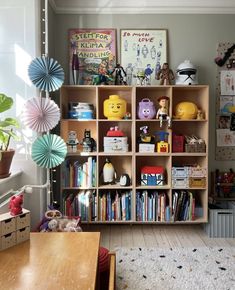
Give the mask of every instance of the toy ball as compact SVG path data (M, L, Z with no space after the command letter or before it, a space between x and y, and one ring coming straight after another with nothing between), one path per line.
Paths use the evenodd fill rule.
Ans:
M153 119L156 115L156 110L154 104L150 99L146 98L145 98L140 101L142 102L139 102L138 111L138 118L141 119Z
M109 98L104 101L104 116L108 118L110 120L118 120L122 119L125 115L127 110L126 111L127 106L126 101L118 96L119 95L110 95Z
M175 108L175 117L179 119L196 119L198 111L198 108L196 104L192 102L181 102L177 104Z

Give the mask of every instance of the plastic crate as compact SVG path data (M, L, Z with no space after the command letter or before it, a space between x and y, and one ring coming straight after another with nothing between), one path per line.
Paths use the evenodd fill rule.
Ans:
M224 208L210 208L209 211L209 216L208 223L204 225L204 228L210 238L234 238L235 236L235 206L234 204L234 209Z

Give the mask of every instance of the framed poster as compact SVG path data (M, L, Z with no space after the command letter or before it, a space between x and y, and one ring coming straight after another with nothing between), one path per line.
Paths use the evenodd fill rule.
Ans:
M146 30L138 29L121 29L120 33L121 41L121 64L126 72L127 74L127 81L128 85L137 85L137 77L138 73L144 72L147 77L147 85L154 85L159 83L157 80L157 75L159 71L162 67L163 63L167 62L167 30L163 29L150 29Z
M112 79L108 79L108 72L114 68L116 64L116 29L69 29L69 58L70 80L70 84L89 85L95 84L93 85L99 84L103 82L112 82Z

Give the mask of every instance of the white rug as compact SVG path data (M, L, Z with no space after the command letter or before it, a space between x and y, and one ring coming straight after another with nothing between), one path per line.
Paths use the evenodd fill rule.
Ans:
M126 289L133 290L166 290L170 289L179 290L191 289L196 290L212 289L225 290L231 290L235 289L235 248L209 248L204 247L200 248L179 248L169 249L165 248L161 249L157 248L116 248L117 262L117 290L122 290Z

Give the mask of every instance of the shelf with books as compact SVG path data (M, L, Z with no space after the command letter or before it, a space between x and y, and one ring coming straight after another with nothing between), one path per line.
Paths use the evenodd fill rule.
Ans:
M64 86L61 90L61 136L67 143L69 131L76 131L79 143L76 151L68 153L66 160L61 167L61 196L84 194L80 192L90 192L90 198L88 208L89 217L86 216L86 222L101 223L107 224L112 223L198 223L207 221L208 195L208 140L209 112L208 108L209 98L209 86L142 86L137 87L131 86ZM171 124L166 120L161 121L155 116L151 119L144 119L139 111L141 102L146 99L155 107L156 113L160 107L159 100L163 96L168 97L168 115L171 119ZM173 203L176 193L182 194L185 200L192 194L195 204L195 213L194 220L184 209L178 218L174 218ZM95 182L75 187L75 180L80 180L75 173L78 163L82 169L88 160L95 162ZM124 101L126 108L126 114L113 119L105 113L104 103L111 95L115 95ZM88 103L93 109L92 119L74 119L69 115L72 103ZM176 106L183 102L194 103L198 109L200 114L191 118L179 118L176 113ZM96 149L92 152L84 152L82 141L85 130L89 130L96 143ZM126 217L120 210L119 214L112 209L118 207L115 198L119 197L119 205L122 205L122 200L127 193L131 194L126 200L129 211ZM111 181L104 182L103 169L107 160L112 164L115 174L110 171L112 175ZM181 177L175 180L177 176L172 170L176 167L180 170L186 167L189 173L185 180ZM156 191L162 199L162 210L160 218L156 218ZM112 140L104 137L121 137L113 135L116 129L125 139L116 140L119 144L109 146ZM205 146L194 146L194 137L205 141ZM126 175L130 178L130 185L124 185L120 179ZM140 138L145 136L147 127L147 137L153 137L151 141ZM148 209L147 214L140 213L140 203L142 209ZM198 176L198 168L202 168L204 175ZM163 143L159 143L164 136L166 137ZM187 145L188 140L193 142ZM192 202L189 207L192 209Z

